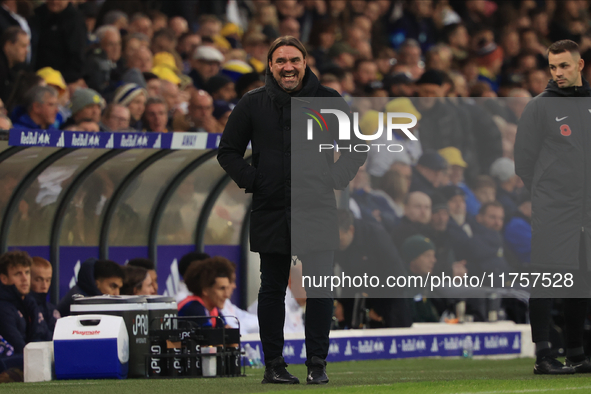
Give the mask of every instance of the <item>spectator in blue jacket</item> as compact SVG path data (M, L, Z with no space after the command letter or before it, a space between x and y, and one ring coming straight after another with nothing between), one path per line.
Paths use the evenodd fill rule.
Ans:
M36 256L32 258L31 275L31 294L35 299L40 310L48 326L49 332L53 334L56 322L61 316L54 305L47 300L47 297L51 283L52 277L52 266L50 262L40 257Z
M187 270L184 276L184 280L188 288L193 294L188 296L178 304L178 316L211 316L213 319L204 319L203 325L215 327L220 325L220 321L215 317L219 317L225 322L220 311L223 309L225 302L231 293L231 285L230 281L234 272L234 265L228 260L219 256L215 256L205 260L192 263Z
M505 227L504 238L508 249L513 252L521 265L530 263L531 253L531 241L532 237L531 226L531 217L532 213L531 196L527 191L523 191L519 196L517 211L513 215Z
M30 292L31 284L31 277L30 272L33 259L25 252L13 251L3 254L0 258L0 335L14 347L14 352L18 354L22 353L26 344L31 342L52 340L43 316Z
M116 263L108 260L98 260L90 258L81 264L76 283L59 303L57 308L62 317L70 315L70 306L73 302L73 295L91 296L104 295L119 295L121 287L123 286L124 274L123 268Z
M58 93L53 87L47 86L33 86L25 95L24 102L24 106L20 111L16 111L13 115L13 129L45 130L54 129L54 124L59 110L58 105Z
M515 173L515 165L514 161L506 157L502 157L493 162L490 169L490 174L497 182L498 186L496 192L496 200L502 204L505 210L506 219L510 219L517 210L516 198L517 199L516 191L521 182L519 177Z

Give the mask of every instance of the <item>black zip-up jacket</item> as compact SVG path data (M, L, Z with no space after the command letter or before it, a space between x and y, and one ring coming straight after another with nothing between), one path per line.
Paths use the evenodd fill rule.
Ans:
M58 304L57 309L62 317L69 316L70 314L70 307L74 301L73 296L78 294L84 296L93 296L102 295L102 294L96 285L94 274L94 265L97 260L93 258L89 258L81 264L78 274L77 282L61 300Z
M587 81L583 80L583 86L560 89L552 79L544 92L530 101L526 107L519 122L514 152L516 171L532 194L532 264L544 267L567 269L579 269L579 246L581 239L585 239L587 261L591 256L591 90ZM584 271L588 267L580 267Z
M324 115L330 132L314 133L314 141L306 141L306 130L304 121L297 123L302 114L301 108L292 108L292 97L303 107L322 107L321 99L332 98L331 105L338 104L340 110L349 112L349 108L336 91L321 85L310 69L306 68L302 89L292 96L279 87L272 75L267 74L265 86L247 93L238 103L230 115L219 145L218 161L238 186L253 194L252 210L250 220L250 239L252 251L264 253L301 254L312 252L338 249L339 237L336 213L336 202L333 189L344 189L367 157L367 153L342 150L339 160L335 163L333 150L319 151L318 141L331 144L335 140L344 145L356 144L362 142L352 134L352 140L339 141L337 117L333 115ZM243 158L249 141L252 141L252 166ZM299 117L292 131L292 113ZM296 185L292 189L292 179Z

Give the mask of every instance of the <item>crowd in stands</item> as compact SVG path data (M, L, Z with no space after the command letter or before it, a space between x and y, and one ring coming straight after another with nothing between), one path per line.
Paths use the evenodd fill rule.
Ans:
M591 39L585 35L589 28L588 1L569 0L558 2L554 0L510 2L486 0L463 1L443 0L277 0L202 2L79 0L1 0L0 5L0 72L3 128L60 129L83 131L138 131L153 132L192 131L221 133L234 105L245 93L264 84L267 52L271 42L280 35L294 35L307 45L309 67L326 86L330 86L346 97L411 97L415 96L464 97L520 97L538 94L544 90L548 77L545 49L551 41L567 38L580 42L584 60L591 57ZM461 149L467 162L491 165L495 152L488 153L488 142L499 140L494 134L464 136L430 129L432 125L422 124L422 137L428 145L456 146ZM477 129L481 120L474 115L473 128ZM503 150L511 150L510 143L503 140ZM436 69L439 73L422 75ZM448 121L449 130L456 125Z
M221 133L236 102L249 91L265 85L268 49L272 41L283 34L297 37L306 45L309 70L317 75L321 83L338 91L360 114L360 131L369 136L378 128L380 111L413 113L419 123L411 129L417 140L396 134L396 142L405 148L400 154L370 152L368 160L351 184L348 211L339 212L341 248L335 259L339 265L355 264L354 258L392 261L392 270L422 275L442 271L454 276L487 272L519 272L530 263L531 199L514 169L513 150L518 120L528 99L543 92L549 79L546 48L555 40L570 39L579 44L584 61L591 64L590 0L525 0L514 2L486 0L237 0L208 2L128 0L66 1L0 0L0 128L57 129L80 131L198 132ZM68 312L65 304L55 308L26 296L29 291L43 293L51 266L18 254L5 264L0 257L0 279L15 288L0 287L0 336L0 356L21 352L25 342L47 338L55 318ZM88 295L157 293L154 269L141 262L127 275L117 266L95 262L81 267L75 292ZM451 303L419 295L409 302L369 300L369 327L407 326L413 322L444 320ZM351 299L340 299L335 312L339 327L358 328ZM180 303L204 289L188 263L207 257L194 255L183 267L187 289ZM225 278L216 291L224 295L236 279L232 267L221 261L216 269ZM525 323L525 305L505 303L506 318ZM12 316L11 335L4 331L5 303ZM204 307L198 299L190 299L182 305L192 311ZM477 321L487 319L475 304L467 308ZM584 67L583 78L591 80L591 67ZM211 304L219 309L228 297ZM30 284L23 284L29 274Z

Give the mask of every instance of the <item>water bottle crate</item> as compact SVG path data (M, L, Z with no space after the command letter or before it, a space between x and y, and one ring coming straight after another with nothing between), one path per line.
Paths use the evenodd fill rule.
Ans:
M226 328L222 319L218 317L214 327L204 327L203 323L213 318L208 316L199 316L195 317L172 317L170 324L166 325L167 329L150 329L150 352L146 356L146 367L145 376L152 379L167 378L235 377L240 376L245 376L245 367L242 359L244 354L241 350L239 328Z

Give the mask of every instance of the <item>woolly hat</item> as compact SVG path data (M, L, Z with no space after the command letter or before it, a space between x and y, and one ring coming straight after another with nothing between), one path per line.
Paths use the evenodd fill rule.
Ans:
M104 100L99 93L92 89L86 88L81 88L76 90L72 96L71 100L70 109L73 115L77 113L87 106L92 105L99 105L102 110L105 106Z
M401 254L404 261L409 264L418 257L425 252L429 250L435 250L435 246L432 241L428 238L424 236L419 234L410 237L405 240L402 246L401 250Z
M148 96L147 91L143 88L136 84L132 83L128 83L118 88L115 92L113 103L118 104L125 106L128 106L131 101L140 94L144 94L147 98Z

